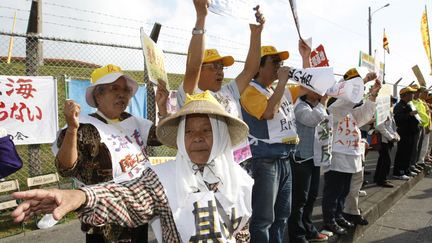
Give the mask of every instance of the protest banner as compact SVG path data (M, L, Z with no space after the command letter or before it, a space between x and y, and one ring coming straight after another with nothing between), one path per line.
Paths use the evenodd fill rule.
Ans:
M158 83L158 79L165 80L167 88L169 91L169 84L167 74L165 70L164 56L163 52L151 38L144 32L143 28L140 29L141 37L141 42L147 70L148 76L151 82L153 82L156 86Z
M331 162L332 154L332 150L333 134L332 129L333 119L332 115L328 115L323 121L321 121L315 129L314 148L314 166L329 166Z
M56 80L52 77L38 76L0 76L0 121L1 127L6 129L8 134L12 135L15 145L37 144L52 143L56 138L56 133L58 129L57 86Z
M215 14L223 16L227 16L246 21L250 23L257 23L254 15L254 8L261 2L258 0L233 0L229 1L223 0L210 0L209 11Z
M329 66L328 60L323 46L321 43L316 49L312 51L310 55L311 63L313 67L322 67Z
M290 74L290 79L298 83L302 86L321 95L324 95L328 89L332 87L336 82L333 73L333 67L316 67L318 68L295 69L291 67Z
M370 72L375 72L375 66L376 68L375 62L375 58L367 54L360 51L359 60L359 66L362 67L366 67L369 71ZM384 64L380 62L379 63L379 74L377 74L378 76L383 77L384 71Z
M376 98L376 111L375 118L376 118L375 122L375 126L377 126L386 121L388 116L390 116L390 96L382 96Z
M364 82L362 78L358 77L345 81L339 82L337 83L327 90L326 94L331 97L338 98L349 101L355 103L356 103L360 102L363 97L364 93Z
M423 75L418 66L419 65L416 65L412 67L412 69L420 85L426 87L426 82Z

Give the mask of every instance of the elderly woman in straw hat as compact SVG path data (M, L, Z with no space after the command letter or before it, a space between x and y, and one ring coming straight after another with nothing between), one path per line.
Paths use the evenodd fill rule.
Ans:
M57 169L62 176L74 178L78 185L91 185L113 180L117 182L128 180L140 175L144 167L143 163L147 160L146 149L147 145L160 145L156 138L155 127L151 121L130 115L125 110L138 88L137 82L129 76L123 73L120 67L111 64L95 69L91 76L91 85L87 88L85 97L88 104L98 110L92 114L80 114L80 106L74 100L67 100L63 109L67 127L60 132L57 142L52 146L56 156L55 162ZM93 227L83 224L81 228L86 233L86 242L116 241L120 240L124 242L137 240L141 242L146 241L147 228L129 229L107 225L103 227ZM161 113L166 114L166 103L168 92L162 82L158 87L156 99Z
M16 222L20 222L39 212L52 212L55 219L61 219L67 212L78 210L81 221L93 225L100 225L108 223L114 223L130 227L136 227L152 220L152 225L159 242L195 242L209 240L224 242L234 242L248 233L242 231L251 213L251 189L253 181L239 165L233 162L231 147L245 138L249 129L244 122L226 112L208 91L203 93L188 97L182 109L177 113L161 121L157 129L157 135L161 142L169 146L175 146L179 149L175 160L146 169L140 177L134 180L117 184L111 183L86 187L75 190L34 190L16 193L14 198L25 199L12 214Z

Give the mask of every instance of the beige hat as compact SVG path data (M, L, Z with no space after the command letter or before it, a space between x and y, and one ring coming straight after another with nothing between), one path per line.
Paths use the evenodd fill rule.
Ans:
M190 114L210 114L225 118L226 123L229 131L232 147L243 141L247 136L249 132L249 129L246 123L236 117L232 116L226 112L220 103L213 97L209 91L206 91L202 93L193 95L187 94L186 100L184 106L177 112L161 121L157 127L156 133L159 140L164 145L176 148L177 134L180 118Z

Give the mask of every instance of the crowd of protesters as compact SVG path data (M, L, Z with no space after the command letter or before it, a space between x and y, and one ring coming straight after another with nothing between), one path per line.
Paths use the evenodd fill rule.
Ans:
M168 92L163 81L159 81L156 97L160 120L157 126L148 120L132 116L124 110L137 89L137 82L128 76L118 66L110 65L96 69L91 76L91 84L86 93L87 104L98 109L94 114L80 114L80 106L73 101L66 101L64 112L68 127L61 131L55 145L57 170L64 176L73 177L82 187L76 190L34 190L15 193L15 197L24 200L12 214L17 222L27 219L38 213L53 213L55 219L59 219L71 211L78 211L87 242L147 242L147 223L151 223L157 239L162 242L206 242L210 240L221 242L283 242L287 224L289 242L315 242L328 240L329 232L340 235L347 234L348 228L368 224L359 207L359 194L363 183L364 165L367 142L362 137L361 127L370 123L376 113L376 100L382 84L375 73L362 74L354 68L347 71L340 82L361 81L361 86L371 81L372 85L360 103L320 94L316 91L297 86L286 88L292 69L283 63L289 58L289 51L278 51L274 46L261 46L261 35L266 21L258 6L255 10L256 24L249 25L251 32L249 50L244 68L236 78L224 85L224 68L234 64L233 56L221 56L216 49L205 49L205 22L208 11L208 0L194 0L196 19L189 48L185 75L177 96L179 109L175 114L168 114L166 107ZM393 172L394 179L407 180L421 172L431 162L429 141L432 98L425 87L410 86L400 90L400 100L391 97L391 106L396 105L385 121L375 127L375 133L380 135L381 143L374 181L380 187L394 187L388 178L392 162L390 152L397 142L397 149ZM156 166L147 164L146 146L157 146L163 144L178 149L175 160ZM326 126L326 134L330 137L328 164L317 163L315 146L318 130ZM325 231L319 231L312 221L313 208L318 195L321 170L324 174L322 208ZM310 68L311 49L303 40L299 40L299 51L302 58L302 68ZM239 146L250 150L252 157L244 161L235 161L233 154Z

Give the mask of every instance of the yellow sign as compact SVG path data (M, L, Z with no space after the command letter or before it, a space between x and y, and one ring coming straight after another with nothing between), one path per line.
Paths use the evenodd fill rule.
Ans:
M146 67L149 79L155 84L158 85L158 79L164 80L167 84L167 89L169 90L168 80L166 70L165 72L164 56L163 52L157 45L150 37L146 35L141 27L141 40L142 44L143 52L145 59Z
M359 66L361 67L365 67L371 72L375 72L375 58L367 54L360 51L360 55ZM380 78L381 77L383 77L384 69L384 64L380 62L379 65Z
M428 21L426 7L425 8L424 13L423 13L421 21L421 31L423 43L428 59L431 66L431 71L432 69L432 61L430 45L430 38L429 34ZM432 75L432 72L431 73Z

